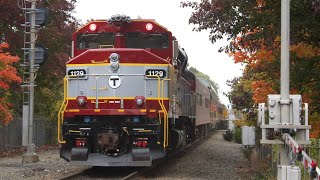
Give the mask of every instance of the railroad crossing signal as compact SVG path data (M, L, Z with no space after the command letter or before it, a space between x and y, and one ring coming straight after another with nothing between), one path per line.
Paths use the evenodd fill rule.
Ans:
M290 80L289 82L290 54L289 48L290 42L290 0L281 0L281 79L280 77L281 82L280 95L269 95L268 98L269 122L265 121L265 103L259 103L259 111L258 124L261 124L262 134L261 144L280 144L280 154L279 152L280 165L278 169L278 179L285 180L289 179L296 171L298 167L293 170L288 171L285 168L281 169L281 167L289 167L289 160L286 158L287 154L284 146L284 142L280 140L279 136L291 136L287 133L295 134L296 141L300 144L310 144L309 135L309 129L312 127L308 125L308 105L306 102L305 105L304 110L302 106L302 100L300 95L290 95L289 90ZM301 118L302 110L304 111L304 118Z

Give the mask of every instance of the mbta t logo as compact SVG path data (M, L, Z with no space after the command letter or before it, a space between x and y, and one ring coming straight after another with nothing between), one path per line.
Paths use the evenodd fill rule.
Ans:
M121 84L121 78L118 76L110 76L109 81L109 86L114 89L118 88Z

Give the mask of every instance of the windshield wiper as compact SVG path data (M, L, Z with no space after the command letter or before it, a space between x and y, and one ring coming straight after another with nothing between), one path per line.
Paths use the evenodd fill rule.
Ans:
M167 40L163 34L159 33L153 33L155 34L149 33L145 33L140 31L136 31L141 35L142 35L143 38L146 38L159 37L163 40L167 41Z
M144 38L148 37L148 34L140 31L138 29L137 33L138 31L139 35L142 35L138 37L140 38L143 37Z
M76 43L79 43L84 36L89 32L87 31L83 34L82 35L77 41L79 41Z
M93 41L103 33L106 31L104 30L102 31L94 37L91 41Z

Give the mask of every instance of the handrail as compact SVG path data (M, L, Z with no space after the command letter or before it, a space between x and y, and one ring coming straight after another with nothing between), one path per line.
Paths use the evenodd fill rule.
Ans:
M115 74L86 74L82 75L67 75L64 77L71 78L70 80L82 80L84 79L79 79L80 77L87 76L111 76ZM145 74L117 74L117 76L145 76ZM154 76L146 76L149 77L156 77Z
M166 113L165 114L166 110L162 103L161 102L160 98L161 99L160 95L161 97L161 87L160 76L158 75L147 75L147 77L156 77L158 80L158 102L164 114L164 122L163 120L164 127L163 134L164 132L163 147L165 148L167 143L167 139L165 138L167 138L166 131L167 133L167 128Z
M134 76L140 76L144 75L144 76L152 78L153 77L157 78L158 82L158 95L157 99L160 106L164 114L163 119L164 117L163 125L164 123L164 136L163 145L165 149L168 145L168 138L169 140L168 133L168 113L166 107L165 109L164 100L164 87L160 87L162 86L160 85L164 86L164 81L167 80L172 80L170 79L163 79L161 84L161 79L158 75L154 75L134 74L118 74L118 76L127 76L125 75ZM58 113L58 142L62 144L66 143L67 142L63 140L61 136L61 125L63 124L64 114L68 104L68 100L67 96L68 90L68 85L69 77L79 77L77 76L68 75L64 77L64 100L62 104ZM109 76L113 74L111 74L87 74L84 76ZM159 112L159 117L161 122L161 116Z
M168 78L167 79L163 79L162 82L162 98L161 98L163 109L164 107L164 113L166 114L164 119L166 127L166 141L167 139L165 146L166 147L168 146L169 138L168 133L169 135L169 131L168 128L169 130L168 123L169 123L168 120L168 113L165 107L164 102L164 98L163 100L164 96L164 81L168 81L172 79Z
M68 104L68 100L67 96L68 90L68 78L66 77L65 76L63 80L64 82L64 97L63 102L59 110L58 115L57 132L58 130L57 134L58 132L57 138L58 136L58 141L60 144L64 144L67 142L63 140L61 136L61 125L63 124L64 114L65 111Z
M91 60L92 65L93 64L97 64L108 63L108 61L107 60L99 61Z

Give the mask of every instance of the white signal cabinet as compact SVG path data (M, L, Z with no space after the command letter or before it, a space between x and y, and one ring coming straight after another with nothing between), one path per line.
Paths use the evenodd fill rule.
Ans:
M255 128L250 126L251 127L247 126L242 126L242 145L245 146L254 146L255 144Z

